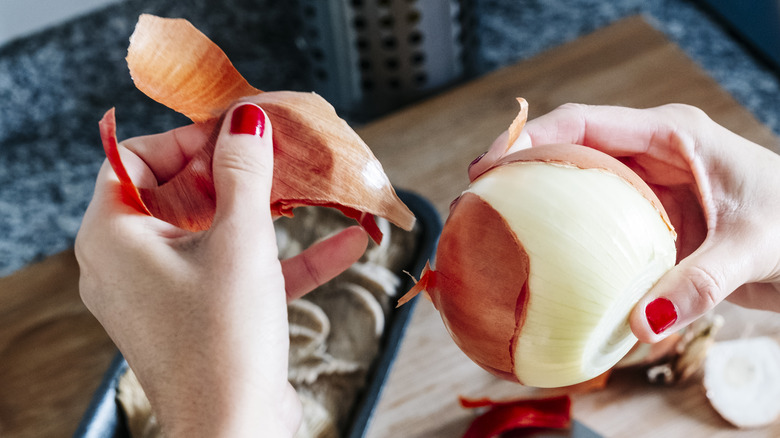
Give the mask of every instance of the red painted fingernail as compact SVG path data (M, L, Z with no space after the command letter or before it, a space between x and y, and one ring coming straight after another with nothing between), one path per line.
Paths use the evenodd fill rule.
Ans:
M669 300L665 298L657 298L648 304L645 309L646 318L650 326L654 333L659 334L674 324L677 320L677 312L673 303Z
M233 111L230 129L230 134L243 134L254 135L262 137L264 132L265 118L263 111L257 106L253 104L245 104L238 107Z
M469 169L479 162L487 153L488 152L484 152L470 163L468 167Z

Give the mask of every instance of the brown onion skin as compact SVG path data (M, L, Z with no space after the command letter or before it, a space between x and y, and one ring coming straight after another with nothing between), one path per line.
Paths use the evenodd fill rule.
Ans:
M479 196L466 192L457 202L447 220L439 242L434 276L427 290L456 344L476 363L486 370L502 378L515 381L513 358L513 342L523 324L528 293L527 281L529 269L529 258L517 238L501 215Z

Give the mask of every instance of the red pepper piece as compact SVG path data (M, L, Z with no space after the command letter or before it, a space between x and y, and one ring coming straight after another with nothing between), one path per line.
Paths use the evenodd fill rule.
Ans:
M480 399L468 399L460 396L460 403L465 408L476 408L489 407L487 411L476 418L465 433L462 438L491 438L515 429L526 428L544 428L565 429L571 426L571 401L569 396L565 395L557 397L541 399L530 399L502 402L496 402L486 398Z

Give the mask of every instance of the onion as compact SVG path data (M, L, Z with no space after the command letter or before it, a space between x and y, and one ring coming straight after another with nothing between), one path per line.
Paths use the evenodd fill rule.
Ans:
M626 166L606 154L582 146L561 144L535 147L512 154L478 177L453 205L437 249L435 270L427 265L418 284L398 303L402 304L423 289L434 303L454 341L474 362L499 377L537 387L569 386L599 376L618 362L636 343L628 322L629 313L641 297L676 262L675 233L658 198L644 182ZM510 130L510 146L524 126L527 109L525 104Z

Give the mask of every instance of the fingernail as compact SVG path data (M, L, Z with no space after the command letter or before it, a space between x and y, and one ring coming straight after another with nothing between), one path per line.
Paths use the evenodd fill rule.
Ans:
M646 318L650 326L654 333L660 334L674 324L677 320L677 312L673 303L669 300L665 298L657 298L648 304L645 309Z
M263 111L257 106L253 104L245 104L238 107L233 111L230 129L230 134L245 134L258 136L262 137L264 132L265 118Z
M484 152L476 158L470 163L468 167L469 169L478 163L487 153L488 152Z

